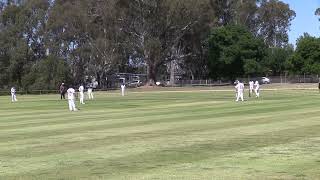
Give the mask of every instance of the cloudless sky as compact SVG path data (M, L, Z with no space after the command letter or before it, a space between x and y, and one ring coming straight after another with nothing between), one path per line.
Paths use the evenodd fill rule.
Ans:
M299 38L305 32L306 32L313 36L320 37L320 21L319 21L317 16L314 15L315 11L319 6L320 9L320 0L281 0L284 2L289 4L291 9L293 9L296 13L296 17L292 22L291 29L289 33L289 41L290 43L295 45L296 43L297 38Z

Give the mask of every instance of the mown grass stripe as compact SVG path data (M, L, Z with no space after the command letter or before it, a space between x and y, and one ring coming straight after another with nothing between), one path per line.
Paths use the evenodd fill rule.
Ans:
M69 113L66 108L66 102L55 100L56 96L23 96L17 104L11 103L0 107L0 178L9 179L60 179L87 179L98 177L105 179L117 179L133 175L134 179L139 179L138 174L144 174L148 177L161 177L167 179L179 172L169 167L180 167L184 164L190 164L194 165L206 161L217 174L223 172L216 160L228 167L238 159L239 169L238 173L242 175L248 173L253 176L255 171L245 171L246 152L257 153L270 147L281 146L285 147L307 139L320 137L320 126L317 94L310 91L290 91L284 90L263 92L263 98L259 100L253 98L243 103L235 103L233 93L227 92L183 92L169 93L165 92L135 93L120 99L117 94L112 95L98 94L99 100L88 102L78 113ZM303 166L303 162L310 165L315 164L303 151L298 151L294 163L289 166L298 169ZM266 157L262 165L252 170L269 170L262 174L270 177L275 174L276 169L270 168L271 159L275 163L282 161ZM313 171L302 168L300 174L306 177L320 177ZM285 177L296 177L293 171L287 173ZM226 156L237 158L221 160ZM210 178L209 174L204 174L203 179ZM193 171L189 169L185 172L190 175ZM55 114L62 110L60 115Z
M293 142L306 138L315 137L319 135L320 125L306 126L301 127L263 133L246 135L233 137L227 139L208 141L204 143L197 144L199 143L179 147L175 146L157 150L139 153L135 152L134 154L112 158L112 156L106 155L110 158L105 159L100 156L97 157L88 157L89 154L86 154L88 160L94 159L96 163L91 165L95 167L103 166L105 176L106 175L110 175L110 172L115 171L115 169L120 169L120 172L133 173L138 171L143 172L149 169L148 166L156 166L161 163L160 167L173 164L180 163L199 161L203 160L209 157L217 157L232 153L241 151L254 150L259 148ZM59 175L63 175L65 173L76 171L80 173L86 173L90 174L91 169L85 169L89 167L82 166L85 161L77 165L74 164L68 168L64 168L59 171ZM124 154L129 153L124 149L119 150L124 152ZM304 132L308 132L301 136L298 134ZM58 156L66 157L66 155L61 154ZM49 164L53 162L45 161ZM49 169L48 173L53 172ZM142 162L137 165L136 162ZM29 160L37 159L36 157ZM161 156L161 160L157 158ZM102 158L97 160L98 157ZM117 172L116 175L120 175ZM56 155L51 157L56 157Z

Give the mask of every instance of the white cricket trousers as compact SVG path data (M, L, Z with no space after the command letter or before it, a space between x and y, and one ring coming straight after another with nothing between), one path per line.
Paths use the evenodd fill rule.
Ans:
M17 101L16 94L15 93L11 93L12 102L16 102Z
M88 92L88 97L89 99L93 99L94 97L93 96L93 92L89 90L88 90L87 94Z
M239 101L240 98L242 100L240 101L244 101L243 92L244 91L241 91L237 93L237 97L236 101Z
M84 93L82 92L80 92L80 104L84 104Z
M123 88L121 88L121 92L122 96L125 96L125 89Z
M72 111L76 111L76 109L74 100L70 100L69 98L68 102L69 106L69 110Z
M256 97L260 97L260 90L259 89L255 89L255 91Z

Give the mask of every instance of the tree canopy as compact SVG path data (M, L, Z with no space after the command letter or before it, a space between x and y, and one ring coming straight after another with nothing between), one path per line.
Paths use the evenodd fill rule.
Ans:
M242 26L228 25L230 26L226 26L214 29L211 33L209 37L209 65L210 73L211 77L217 79L225 77L231 80L244 75L257 75L263 73L261 63L266 54L266 47L264 44L262 39L256 37L246 28Z
M288 59L288 67L291 73L304 74L320 74L320 38L313 37L307 34L305 34L299 38L297 43L297 47L292 57Z
M77 84L95 79L102 85L107 76L119 72L143 73L147 74L148 84L152 85L156 81L170 79L174 85L174 77L177 71L182 78L232 78L236 76L259 75L270 69L276 72L285 71L282 59L276 58L278 53L283 54L282 50L288 48L287 33L291 22L295 15L288 5L278 0L130 0L111 0L105 1L83 0L13 0L0 2L0 86L4 88L15 85L25 89L54 89L62 81ZM281 49L269 51L269 47Z

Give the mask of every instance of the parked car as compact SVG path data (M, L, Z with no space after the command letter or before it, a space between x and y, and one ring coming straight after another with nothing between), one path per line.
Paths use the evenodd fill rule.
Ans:
M129 85L131 87L140 87L142 84L143 83L139 80L134 80L130 82Z
M270 79L266 77L262 77L261 79L261 83L264 84L270 84L271 82L271 80Z

